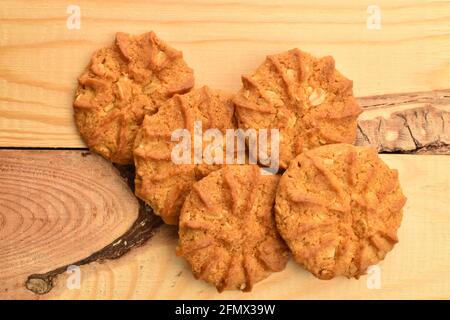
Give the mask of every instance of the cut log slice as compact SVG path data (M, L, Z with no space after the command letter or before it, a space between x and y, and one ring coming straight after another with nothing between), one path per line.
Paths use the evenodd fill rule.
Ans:
M44 293L50 290L51 283L43 281L38 277L34 279L27 279L31 274L44 274L56 268L64 268L60 273L66 271L64 267L92 255L117 239L132 227L138 216L139 204L130 189L114 167L97 155L87 155L79 151L0 150L0 293L9 293L25 297L33 294L24 287L36 293Z

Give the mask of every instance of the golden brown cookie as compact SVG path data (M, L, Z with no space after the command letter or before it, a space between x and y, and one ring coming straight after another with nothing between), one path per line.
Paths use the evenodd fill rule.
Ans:
M402 208L406 201L399 184L397 171L391 169L379 158L375 149L364 147L357 147L347 144L332 144L314 149L303 153L291 161L290 165L281 178L277 192L275 210L278 230L290 248L297 263L303 266L320 279L330 279L336 276L358 277L365 272L368 267L381 261L398 241L397 234L402 218Z
M280 271L284 269L288 259L288 251L284 243L277 233L273 213L273 208L275 193L279 179L279 175L261 175L259 166L253 165L230 165L211 173L194 185L183 206L180 219L178 255L184 256L191 266L195 276L212 284L220 291L225 290L240 289L244 291L250 291L255 283L267 277L270 273Z
M286 168L291 160L301 152L322 145L341 142L353 143L356 133L356 119L362 110L357 103L352 92L352 82L340 74L335 68L334 59L329 56L318 59L298 49L294 49L286 52L270 56L261 64L252 76L242 76L243 87L234 98L239 128L248 129L280 129L280 168Z
M183 95L176 95L161 107L157 113L151 116L146 116L136 138L134 155L136 168L135 189L136 195L142 199L151 206L156 214L161 216L167 224L178 224L179 213L185 197L190 191L193 183L211 172L220 168L221 164L207 164L203 162L194 164L194 121L201 121L203 133L210 128L217 129L224 135L226 128L235 128L234 110L230 95L204 87ZM176 129L188 129L191 135L191 155L189 163L174 163L172 156L172 151L176 151L181 140L172 141L172 134ZM202 150L210 146L210 141L204 140ZM222 147L224 155L225 142Z
M161 40L152 32L146 33L139 36L134 36L119 32L113 45L99 50L95 52L88 67L78 80L79 84L73 105L75 112L75 121L84 140L91 149L114 162L122 164L133 163L132 153L135 135L145 115L155 113L161 104L176 93L183 93L189 91L194 85L193 70L186 65L181 52L174 49Z

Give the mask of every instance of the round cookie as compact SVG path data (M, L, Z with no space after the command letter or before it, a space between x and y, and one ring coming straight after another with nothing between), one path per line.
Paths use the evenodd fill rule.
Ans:
M353 96L352 89L352 82L340 74L335 68L335 63L333 58L329 56L318 59L298 49L294 49L283 53L268 56L264 62L259 66L253 75L242 77L243 87L234 98L238 127L245 129L280 129L280 141L279 156L281 168L287 168L290 161L303 151L322 145L341 142L348 143L353 143L356 135L356 119L362 111Z
M174 49L161 40L152 32L147 33L137 36L119 32L113 45L99 50L93 55L89 65L83 74L78 79L79 85L76 92L74 103L75 121L83 139L90 148L113 162L121 164L133 163L133 146L136 132L143 120L145 114L152 114L156 112L160 105L174 94L187 92L194 86L193 70L186 65L181 52Z
M275 193L279 179L279 175L261 175L259 166L254 165L230 165L211 173L194 185L183 206L180 218L178 255L183 256L189 263L195 276L212 284L220 291L238 289L245 291L251 291L253 284L266 278L270 273L280 271L285 268L289 256L287 248L277 233L273 213L273 208Z
M406 201L399 184L397 171L391 169L379 158L375 149L364 147L357 147L347 144L333 144L314 149L301 154L292 161L280 180L276 196L275 213L278 230L293 253L295 261L307 269L320 279L330 279L337 276L358 277L365 272L368 267L381 261L398 241L397 234L402 218L402 208Z
M194 126L196 121L201 121L203 133L209 128L218 130L224 135L227 128L235 128L234 107L230 96L218 91L212 90L206 87L192 91L184 95L176 95L160 107L159 111L151 116L146 116L136 137L134 154L136 167L135 190L136 195L150 205L156 214L161 216L166 224L177 224L180 210L186 196L190 191L193 183L205 176L212 171L219 169L222 165L215 163L207 164L201 159L200 163L194 163ZM179 156L181 140L172 141L172 134L178 129L188 129L190 134L191 153L186 162L174 161L179 159L172 159L172 152ZM208 146L213 146L212 142L200 137L203 141L201 148L202 154ZM221 145L224 156L225 142Z

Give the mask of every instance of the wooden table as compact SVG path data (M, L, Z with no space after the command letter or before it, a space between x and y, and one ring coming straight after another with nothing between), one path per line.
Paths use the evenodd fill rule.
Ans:
M446 1L377 1L378 8L369 7L372 1L211 1L76 1L80 14L80 30L68 17L78 10L62 1L0 1L0 298L55 299L85 298L108 299L126 298L149 299L183 298L292 299L340 298L373 299L404 298L450 298L450 101L450 3ZM256 285L252 293L228 292L220 294L212 287L194 279L186 263L174 254L176 243L176 229L160 225L156 218L149 218L115 168L98 156L87 153L74 125L71 106L77 77L88 62L93 50L111 43L116 31L138 33L153 30L161 37L183 51L187 62L194 68L197 86L205 84L233 92L240 87L240 75L251 72L266 55L297 47L319 56L334 55L338 69L354 81L354 91L367 111L361 116L357 144L374 144L383 153L382 157L392 168L398 168L403 189L408 199L399 236L400 242L371 275L355 279L318 280L290 261L286 270ZM129 168L120 168L123 175L130 175ZM382 22L377 30L377 9ZM66 268L72 264L81 265L79 269Z

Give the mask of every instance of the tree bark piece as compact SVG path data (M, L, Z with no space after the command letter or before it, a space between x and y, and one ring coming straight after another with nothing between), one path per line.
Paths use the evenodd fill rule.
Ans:
M360 98L358 100L360 104L365 110L358 120L358 127L356 145L367 145L376 147L379 152L416 153L441 154L450 154L450 89L424 92L384 95Z
M123 254L133 246L140 244L152 226L144 209L139 216L139 204L132 192L113 166L97 155L88 155L83 151L9 150L0 150L0 292L24 294L25 282L28 288L36 293L46 293L52 288L52 278L57 274L66 271L66 265L87 263L96 260L115 258ZM135 241L117 243L117 239L128 238Z

